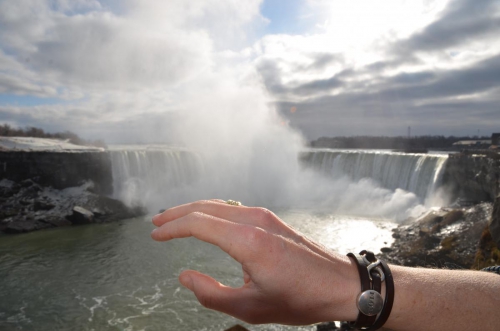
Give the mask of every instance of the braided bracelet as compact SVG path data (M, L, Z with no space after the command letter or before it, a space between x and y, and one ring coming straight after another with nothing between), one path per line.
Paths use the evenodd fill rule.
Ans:
M361 282L361 293L358 295L356 303L359 311L357 321L348 323L351 326L360 330L377 330L383 326L389 317L393 305L394 295L394 283L391 271L385 261L378 260L372 252L364 250L357 254L350 253L346 255L352 258L357 266ZM385 300L382 299L381 292L381 284L385 281L386 285L386 295Z

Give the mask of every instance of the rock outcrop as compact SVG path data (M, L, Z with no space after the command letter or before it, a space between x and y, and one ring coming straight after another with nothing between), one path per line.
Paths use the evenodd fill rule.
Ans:
M135 217L146 213L140 208L129 208L119 201L108 197L99 195L93 192L93 184L89 182L78 187L72 187L61 190L42 186L34 180L28 179L18 183L3 178L0 182L0 231L7 233L22 233L54 227L106 222Z
M464 153L450 154L443 174L442 183L447 192L451 197L453 201L457 199L473 202L489 201L493 202L495 198L500 192L500 154L495 152L479 154Z
M111 161L109 153L102 151L83 152L29 151L0 151L0 179L4 178L16 182L20 182L27 179L34 179L40 185L44 187L52 187L58 189L62 189L79 186L90 180L94 183L93 190L97 193L105 195L109 195L113 192L112 181L112 172Z
M459 268L470 269L474 264L479 239L488 222L492 209L492 203L486 202L467 208L460 208L456 209L444 208L430 212L416 220L408 220L407 224L399 225L393 232L394 242L390 248L382 249L381 258L398 265L446 268Z

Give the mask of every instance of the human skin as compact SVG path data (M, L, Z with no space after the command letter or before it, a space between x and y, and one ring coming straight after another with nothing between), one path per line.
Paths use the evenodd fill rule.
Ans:
M203 306L225 313L252 324L273 323L292 325L304 325L327 321L355 321L357 316L356 298L360 291L360 281L356 266L348 257L335 253L307 238L289 226L267 209L261 208L230 205L221 200L206 200L174 207L154 217L152 222L158 227L150 234L155 241L166 241L178 238L194 237L219 247L242 265L244 285L238 288L228 287L208 276L192 270L181 272L179 282L194 293ZM395 285L394 307L385 327L394 330L498 330L500 315L496 312L500 304L500 276L486 272L442 270L391 266Z

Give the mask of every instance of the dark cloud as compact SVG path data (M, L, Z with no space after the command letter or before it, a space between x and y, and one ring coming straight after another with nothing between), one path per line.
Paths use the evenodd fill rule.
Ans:
M363 66L351 66L343 62L343 69L328 79L309 80L300 84L289 79L287 84L283 84L278 64L269 61L261 72L268 76L264 81L269 90L277 97L276 107L290 121L290 125L303 131L308 138L313 139L323 136L346 135L404 135L408 126L412 126L414 134L437 134L452 135L475 134L479 128L484 135L500 130L500 49L494 49L495 36L500 35L500 2L496 0L452 0L437 20L405 40L396 41L386 47L386 58ZM457 52L473 50L472 54L464 60L454 58L455 54L435 54L459 46ZM485 58L485 53L474 51L488 48L489 57ZM296 107L294 113L290 112L291 107ZM274 73L268 68L275 68Z
M335 76L328 79L312 81L312 82L300 85L301 86L296 87L291 90L292 93L298 95L308 95L312 94L316 92L329 92L344 85L343 81L339 79Z
M324 96L297 103L281 102L277 106L290 121L291 125L300 129L311 139L326 135L381 134L393 135L404 134L403 129L408 126L419 127L421 134L436 134L442 132L446 134L473 134L470 128L480 129L486 134L500 129L500 54L465 68L439 72L402 73L387 79L375 87L378 91L367 91L347 92L334 96ZM463 96L482 92L482 97L463 98ZM297 111L293 113L288 112L291 106L297 107Z
M395 98L410 101L415 101L419 99L454 97L487 91L496 88L500 86L500 54L466 68L432 73L426 72L411 74L401 74L393 78L389 79L387 85L395 86L381 92L380 97L388 99ZM416 84L412 86L397 86L397 84L407 85L408 80Z
M345 59L342 54L320 53L309 54L309 56L313 62L310 65L302 66L296 69L315 70L323 70L329 65L336 63L344 63Z
M499 131L500 125L500 96L489 100L477 99L462 102L458 101L441 103L435 102L422 105L395 100L384 100L380 95L352 94L334 97L325 97L298 103L282 102L276 105L282 114L290 121L290 125L302 131L308 139L315 139L322 136L355 135L405 135L407 127L411 125L413 133L420 135L429 134L458 135L469 134L474 135L479 128L483 134L488 134ZM293 105L298 110L291 114L289 110Z
M500 8L500 4L498 0L452 0L440 19L429 25L423 30L411 36L407 39L395 44L393 48L397 53L406 54L424 51L440 51L454 46L461 45L475 41L479 38L494 37L500 35L500 17L497 15Z
M408 73L404 72L402 73L397 75L392 78L391 81L392 83L406 85L415 85L424 83L428 82L436 77L436 74L432 72L424 72Z

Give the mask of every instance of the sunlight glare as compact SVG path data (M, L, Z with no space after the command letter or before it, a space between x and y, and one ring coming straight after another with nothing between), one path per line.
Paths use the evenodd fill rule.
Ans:
M407 37L433 21L446 5L449 0L436 0L432 1L424 0L352 0L348 1L324 1L323 5L328 6L328 18L322 27L334 42L349 48L364 48L376 42L393 40Z

